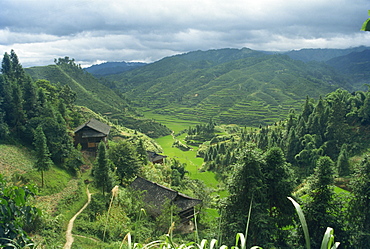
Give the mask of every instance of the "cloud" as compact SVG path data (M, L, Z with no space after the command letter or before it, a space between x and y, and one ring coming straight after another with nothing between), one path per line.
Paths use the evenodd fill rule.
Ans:
M54 58L70 56L85 66L99 60L110 61L154 61L166 56L199 49L203 50L228 47L238 48L245 47L262 50L287 50L311 47L323 47L341 48L368 44L369 34L359 31L362 23L368 18L366 9L370 9L368 0L348 0L286 0L282 1L270 0L261 0L257 1L247 0L220 1L216 0L162 0L158 1L140 0L112 0L108 2L100 0L91 1L84 0L70 1L3 0L0 12L2 19L0 26L0 52L15 50L24 66L51 64Z

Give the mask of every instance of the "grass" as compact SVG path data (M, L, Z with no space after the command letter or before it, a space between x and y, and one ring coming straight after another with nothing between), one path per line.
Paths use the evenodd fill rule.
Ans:
M12 177L17 174L21 175L34 170L33 166L35 159L31 151L26 148L19 145L14 145L0 144L0 171L4 176L8 177Z

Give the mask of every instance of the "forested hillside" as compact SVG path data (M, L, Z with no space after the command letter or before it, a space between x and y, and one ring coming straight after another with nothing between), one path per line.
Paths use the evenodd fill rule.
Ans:
M254 126L270 124L286 117L287 112L292 108L299 108L306 96L313 97L322 96L340 87L351 90L351 86L333 69L323 64L309 63L293 60L283 55L270 55L244 48L240 50L236 49L226 49L190 52L186 54L169 57L137 69L120 74L108 76L109 80L113 80L126 98L136 105L159 114L175 116L181 119L207 121L211 117L217 122L226 124L233 123L241 125Z
M170 133L169 129L160 124L150 120L139 117L139 115L135 110L122 95L111 89L115 87L109 84L109 82L103 81L101 82L90 74L81 69L78 65L75 64L73 59L65 58L60 58L57 60L55 65L29 68L25 69L26 73L30 75L34 80L41 79L50 81L53 85L68 86L76 93L76 105L85 106L98 113L103 114L110 118L113 122L117 122L126 127L133 128L154 137L165 135Z

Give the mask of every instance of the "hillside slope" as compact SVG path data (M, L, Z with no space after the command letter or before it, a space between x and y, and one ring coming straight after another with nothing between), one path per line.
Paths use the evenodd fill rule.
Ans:
M127 71L146 65L146 63L134 62L128 62L122 61L124 62L108 62L96 65L93 65L89 67L84 69L86 71L97 77L121 73Z
M220 50L198 51L166 58L146 66L125 73L109 76L128 99L137 105L164 115L173 115L183 119L206 121L212 118L217 122L224 123L233 123L252 126L270 124L285 117L290 108L300 108L302 102L307 96L314 97L327 94L339 87L350 88L348 84L340 78L335 70L324 64L308 63L293 60L284 55L269 55L248 49L222 49Z
M329 65L348 76L352 81L356 88L362 88L362 90L366 90L366 87L363 87L363 84L369 83L370 73L370 49L359 52L353 52L349 54L331 59L326 62Z
M156 137L163 135L169 134L170 130L164 126L151 120L141 118L125 99L120 96L111 89L99 82L95 77L79 68L68 65L49 65L49 66L26 68L25 71L35 80L40 79L44 79L49 81L53 84L69 85L73 91L77 93L76 105L85 106L98 113L104 114L113 121L117 122L126 127L136 129L146 134Z
M287 55L291 58L296 60L300 60L305 62L312 61L320 61L324 62L332 59L336 57L344 56L354 52L361 52L369 48L370 47L360 46L358 47L351 48L345 49L308 49L294 50L284 53Z

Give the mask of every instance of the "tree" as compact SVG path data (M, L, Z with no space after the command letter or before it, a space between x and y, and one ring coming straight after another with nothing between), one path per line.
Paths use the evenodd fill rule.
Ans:
M35 168L40 172L41 172L42 183L42 187L44 187L44 171L48 171L52 164L52 163L47 145L47 143L45 135L41 126L38 126L35 131L34 140L34 144L36 152L36 159Z
M288 221L288 218L294 211L286 197L291 195L292 191L293 193L294 183L293 172L289 168L282 151L279 147L273 147L268 150L265 154L265 164L263 164L262 173L263 171L265 183L267 187L267 198L269 202L269 215L277 219L282 219L277 223L278 227L286 226L288 224L281 224L280 222L284 221Z
M116 172L122 183L124 179L129 179L137 175L142 165L141 161L140 161L136 150L130 142L126 141L121 141L116 144L112 144L109 150L109 158L116 168Z
M36 86L29 77L27 77L24 83L23 92L23 97L24 101L23 104L23 109L24 109L28 119L37 116L37 110L39 109L37 105L38 104L37 97L37 88Z
M340 153L338 157L337 164L338 175L341 176L348 176L350 173L350 168L348 154L347 149L348 145L347 144L343 144L341 148Z
M370 238L369 234L370 228L370 159L367 155L356 169L352 179L353 179L351 183L353 197L349 203L349 215L350 225L352 245L355 248L370 248Z
M334 205L334 192L333 188L334 178L333 174L334 172L334 162L327 156L323 156L318 159L313 177L311 178L310 185L309 198L304 209L312 243L315 248L320 246L322 236L328 226L332 227L336 231L341 231L341 226L336 218L333 214L338 213L336 209L338 205Z
M98 154L96 159L96 163L94 168L94 172L93 172L95 180L96 185L102 189L102 191L103 195L112 188L113 184L112 173L111 168L111 164L108 158L106 147L105 143L103 141L99 143L98 150Z
M255 144L247 144L239 157L241 157L234 167L233 174L230 179L228 186L229 195L226 200L225 205L221 213L224 214L222 218L222 236L225 241L222 242L231 245L234 243L235 235L240 232L244 233L248 217L248 209L252 201L252 214L250 218L250 228L248 236L250 236L253 243L263 246L269 244L266 238L270 238L268 210L268 204L265 193L266 193L266 187L264 183L261 169L263 163L262 151L255 146ZM247 247L248 249L251 245L249 241Z

